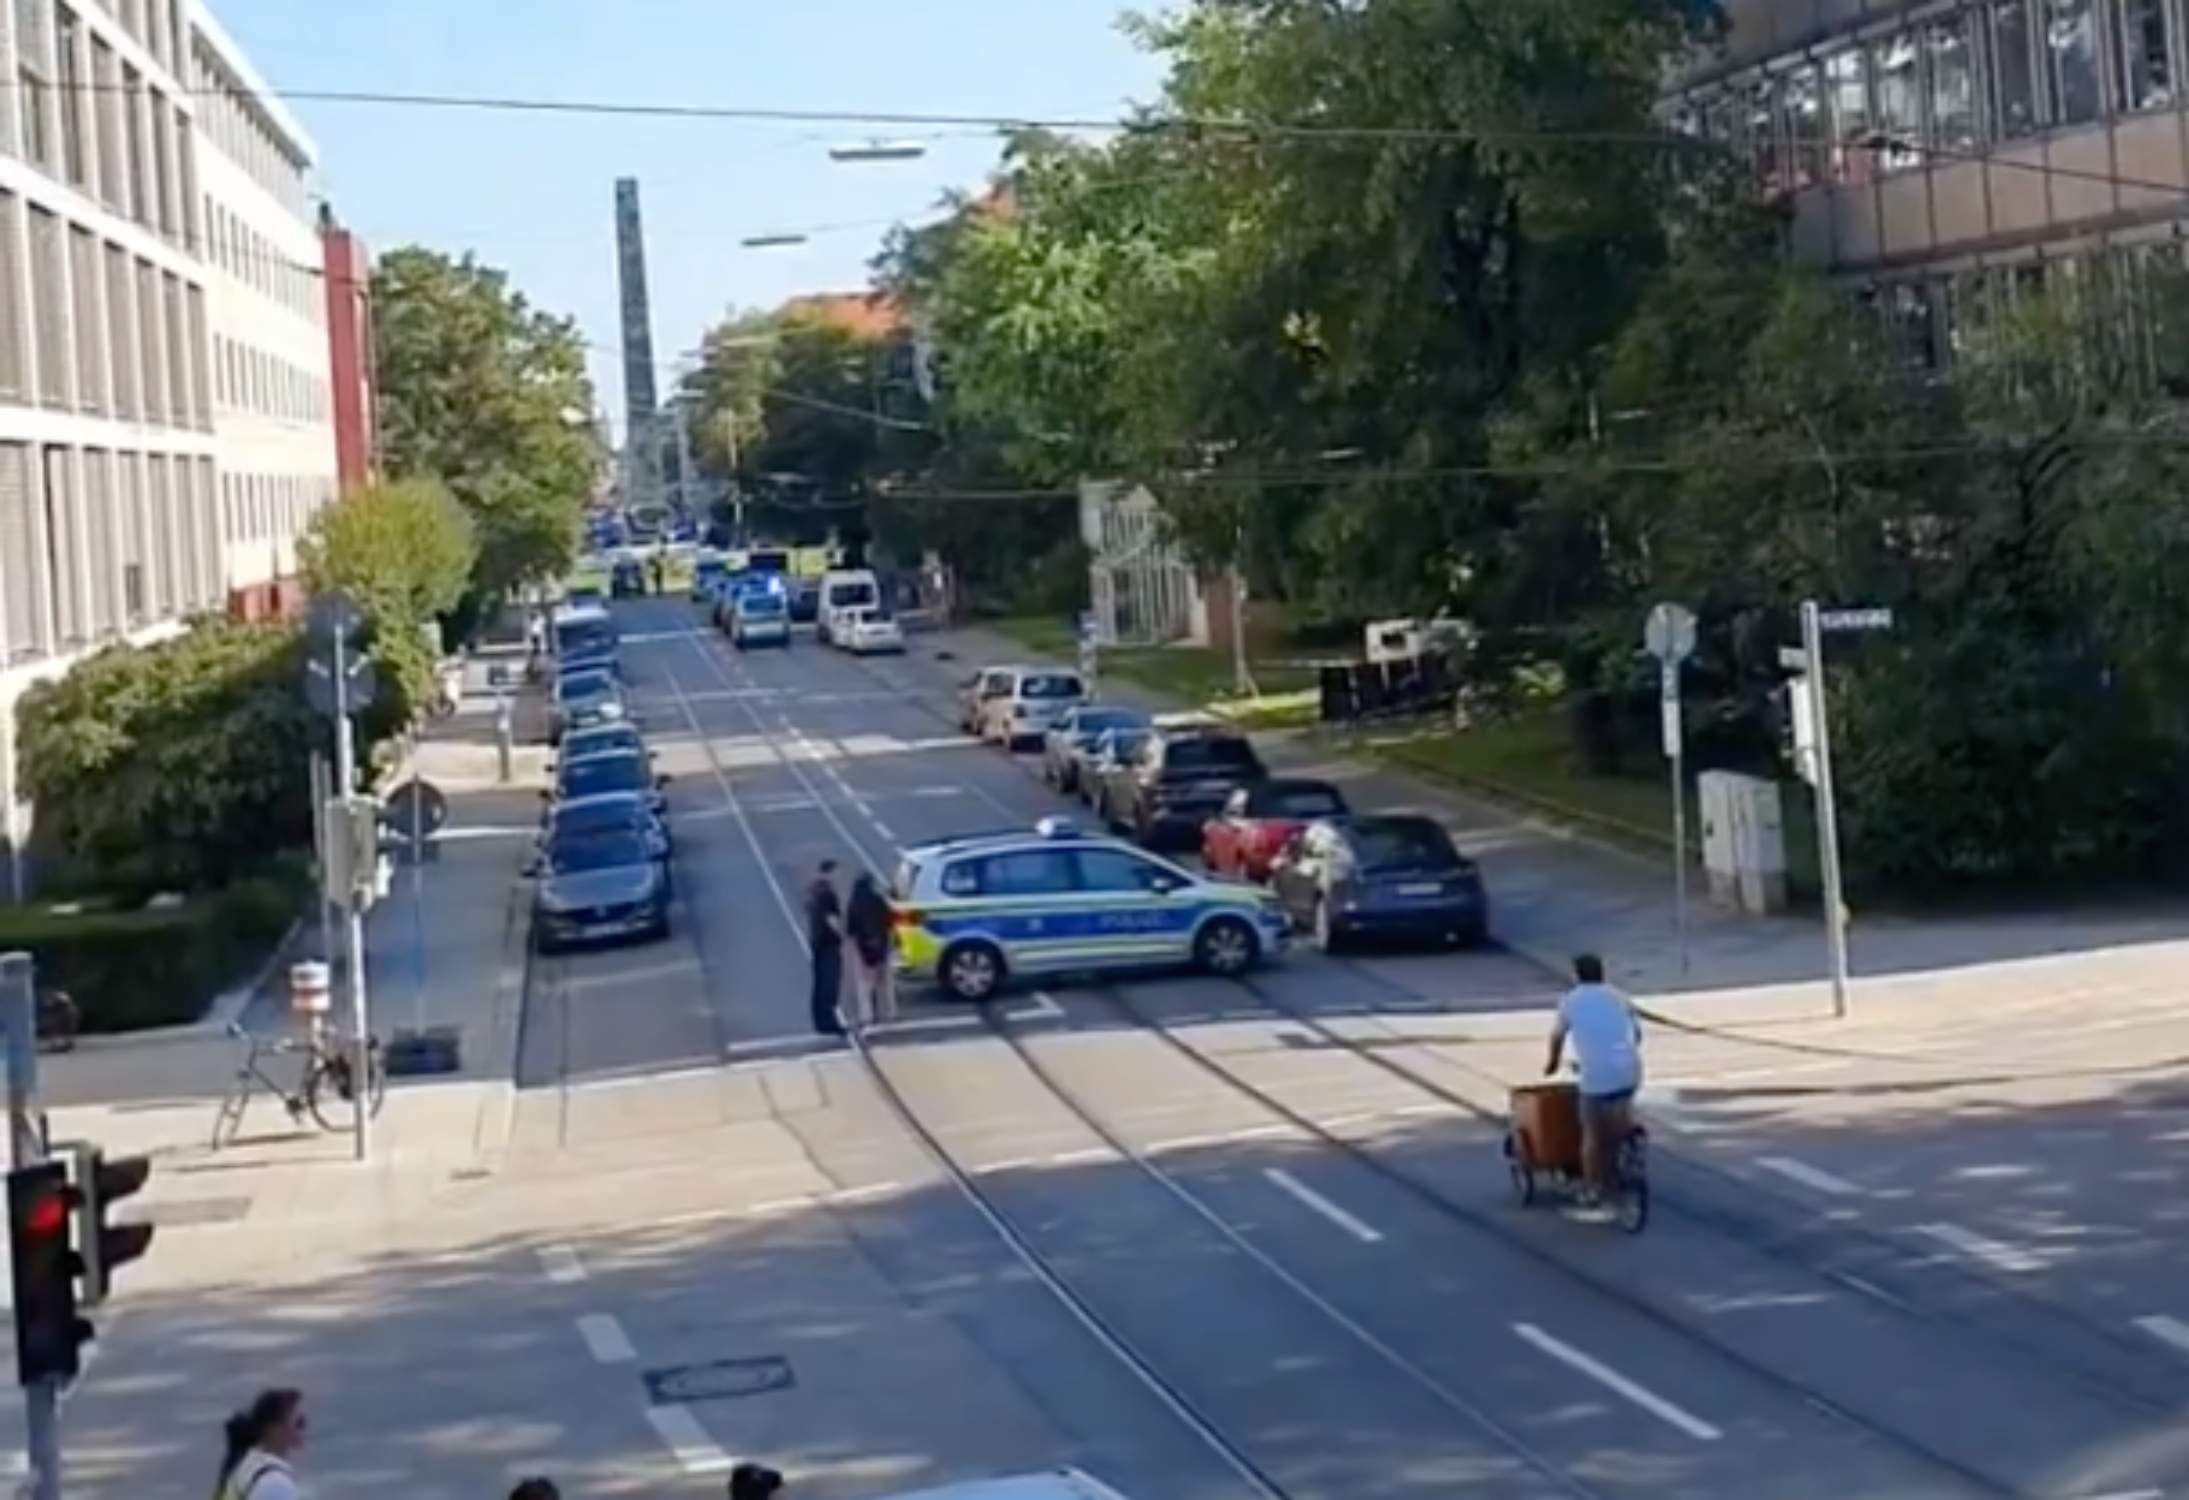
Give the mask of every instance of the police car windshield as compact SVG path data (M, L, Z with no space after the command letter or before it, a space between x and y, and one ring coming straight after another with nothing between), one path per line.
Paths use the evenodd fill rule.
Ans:
M1441 826L1423 819L1395 819L1361 823L1348 830L1348 841L1363 872L1409 869L1452 869L1460 864L1459 856Z
M646 789L647 779L643 761L637 755L611 755L566 763L561 770L561 782L565 798L572 799L614 792L634 792Z
M1079 678L1066 674L1035 674L1022 679L1019 689L1020 696L1029 699L1058 699L1079 696L1083 690Z
M649 857L645 844L635 831L626 829L595 831L553 841L548 852L549 863L556 875L567 875L646 864Z

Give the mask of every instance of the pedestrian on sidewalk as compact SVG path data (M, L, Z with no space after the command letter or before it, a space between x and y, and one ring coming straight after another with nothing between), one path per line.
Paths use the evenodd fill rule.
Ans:
M783 1479L780 1473L764 1465L745 1461L733 1467L728 1483L728 1500L771 1500L783 1487Z
M1605 982L1602 960L1594 954L1582 954L1573 961L1576 986L1560 1001L1551 1035L1546 1077L1557 1073L1569 1037L1579 1069L1579 1101L1583 1141L1583 1166L1587 1190L1592 1199L1600 1199L1611 1174L1607 1170L1612 1148L1632 1130L1632 1101L1642 1081L1639 1022L1629 999Z
M249 1407L230 1416L225 1426L225 1449L216 1485L215 1500L298 1500L301 1494L290 1461L303 1442L308 1424L299 1390L278 1388L262 1391Z
M854 1023L863 1028L896 1018L891 953L891 907L872 873L862 872L854 881L848 907L846 926L854 949Z
M845 1030L839 1009L843 978L842 966L843 910L834 882L837 865L833 859L823 859L819 865L817 876L807 892L806 909L812 975L811 1018L815 1033L826 1036L842 1036Z

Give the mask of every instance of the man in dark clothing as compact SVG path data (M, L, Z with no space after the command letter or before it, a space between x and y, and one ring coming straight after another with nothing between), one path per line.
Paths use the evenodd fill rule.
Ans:
M837 1009L842 985L842 951L843 929L842 906L834 885L836 862L825 858L805 900L812 970L811 1012L813 1029L821 1035L840 1036L845 1031Z
M891 965L892 908L873 874L862 872L854 881L845 922L853 951L854 1025L862 1029L894 1019L895 1002Z

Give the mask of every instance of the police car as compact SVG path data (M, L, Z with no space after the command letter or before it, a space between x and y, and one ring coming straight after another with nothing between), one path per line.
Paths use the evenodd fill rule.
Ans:
M906 849L892 891L898 969L910 979L934 981L949 997L975 1002L989 1000L1011 976L1189 964L1221 976L1237 976L1285 947L1290 932L1280 907L1258 888L1204 878L1119 840L1085 834L1066 819L1048 818L1027 831L974 835Z

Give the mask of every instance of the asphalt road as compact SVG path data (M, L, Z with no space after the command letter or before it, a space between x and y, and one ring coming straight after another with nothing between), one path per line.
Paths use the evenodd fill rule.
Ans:
M1416 1029L1547 1004L1553 977L1495 948L1481 953L1291 958L1239 985L1184 974L1014 994L984 1018L917 996L864 1062L835 1056L817 1076L895 1097L978 1193L860 1207L853 1231L885 1278L906 1289L948 1262L951 1317L1109 1475L1142 1494L1415 1495L2105 1495L2189 1493L2189 1360L2126 1327L2117 1307L2167 1305L2179 1259L2117 1272L2137 1289L2105 1303L2017 1287L1999 1266L1962 1267L1970 1246L1840 1223L1831 1193L1757 1193L1671 1140L1657 1153L1658 1219L1639 1240L1508 1202L1482 1080ZM520 1063L521 1103L571 1149L588 1146L587 1089L813 1053L796 904L820 858L888 873L900 846L1062 810L1027 764L963 740L949 719L950 665L929 654L859 662L801 640L788 652L736 654L680 600L620 604L638 715L671 779L678 902L670 941L542 960L530 987ZM650 1293L639 1277L618 1288L629 1327L648 1332ZM1868 1157L1831 1164L1851 1180L1892 1149L1873 1140ZM812 1139L816 1159L848 1146Z

